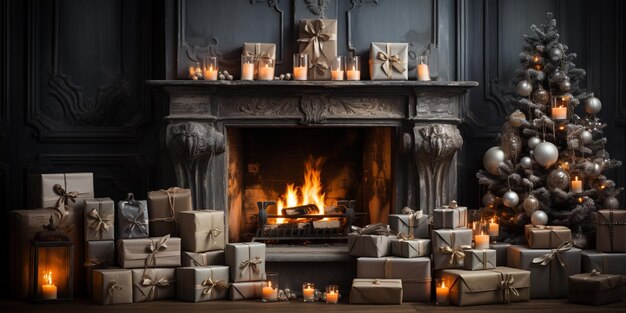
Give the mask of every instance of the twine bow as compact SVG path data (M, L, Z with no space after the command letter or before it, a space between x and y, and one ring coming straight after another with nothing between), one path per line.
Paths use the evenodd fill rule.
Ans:
M562 267L567 267L562 258L561 253L570 250L572 247L572 243L568 241L569 242L563 242L557 249L553 249L549 252L539 257L534 258L532 262L534 264L539 264L543 266L550 264L552 260L556 257Z
M70 203L75 203L77 198L80 193L75 191L66 192L64 188L59 184L54 184L53 189L54 193L58 195L59 199L57 200L55 209L61 214L62 218L69 214L68 210L69 210Z
M376 279L371 283L375 285L379 285L381 284L381 280L380 279Z
M325 74L329 67L326 63L318 58L314 58L310 64L309 63L309 68L311 68L317 75L322 76Z
M323 42L328 41L336 40L336 34L330 34L325 32L325 26L322 20L316 19L318 20L307 20L304 28L304 32L310 37L306 38L299 38L298 42L306 43L306 47L300 51L309 50L307 49L312 48L313 53L312 58L316 59L323 55Z
M104 266L107 262L107 260L106 259L102 259L95 257L91 257L82 265L85 267L95 267Z
M228 284L223 280L213 280L213 277L209 277L205 278L201 284L202 287L205 287L202 292L202 295L208 295L210 299L213 289L215 288L220 289L224 289L228 288ZM212 276L212 272L211 275Z
M184 189L182 188L176 187L172 187L166 190L160 190L166 193L168 200L170 213L170 217L166 217L156 218L150 219L151 222L176 222L175 199L175 194L184 191Z
M150 288L147 296L142 292L142 293L147 300L152 300L154 297L155 291L157 287L162 288L168 287L170 283L170 282L167 278L163 277L157 280L153 280L153 279L146 275L145 274L140 284L144 287L148 287Z
M502 273L501 272L502 279L500 285L501 288L503 292L503 302L507 304L511 302L511 294L516 295L514 296L519 296L519 294L518 290L514 287L513 288L513 284L515 281L513 275Z
M99 215L99 210L94 208L88 213L87 217L90 222L89 228L95 231L99 239L101 239L104 233L108 231L112 226L112 215L107 215L103 217Z
M127 197L127 201L125 205L134 207L138 208L138 212L135 216L128 214L126 214L126 210L122 210L122 216L126 219L127 223L122 233L129 232L129 238L133 238L134 229L138 229L140 233L141 233L147 237L149 237L146 222L144 216L145 210L141 202L137 201L132 193L128 193Z
M216 239L222 232L221 228L220 227L216 227L212 229L211 229L208 234L209 234L209 241L213 241L213 244L215 244Z
M394 70L400 73L404 73L406 70L400 63L402 63L400 57L396 54L391 55L391 45L388 43L386 47L386 53L381 51L377 52L376 58L382 61L381 67L384 73L387 75L388 79L392 79L392 71Z
M240 276L243 276L244 270L248 267L250 267L255 274L259 273L259 270L258 265L262 263L263 261L264 260L257 256L253 259L242 261L239 266L240 272Z
M360 235L389 235L391 231L389 225L384 224L380 223L375 223L377 224L370 224L362 228L356 226L352 226L352 230L356 232Z
M260 43L256 43L254 52L250 51L246 51L243 55L249 56L253 56L255 61L255 63L257 66L261 59L271 59L272 55L270 54L271 48L271 47L264 51L261 51L261 47Z
M601 272L600 272L595 269L594 268L590 274L589 272L590 276L600 276L601 274Z
M169 234L165 236L160 238L156 244L155 244L154 240L151 240L150 244L147 248L150 253L149 254L145 261L145 269L146 269L151 266L156 267L156 258L159 251L167 250L167 246L166 241L170 238Z
M449 264L451 265L455 263L458 265L464 260L465 254L463 250L471 248L472 247L465 245L461 245L463 246L458 246L454 248L453 248L449 246L439 247L439 252L443 254L450 254Z
M107 287L107 294L110 300L110 303L113 304L115 303L115 297L116 295L123 287L116 282L118 281L113 280L111 281L110 281Z

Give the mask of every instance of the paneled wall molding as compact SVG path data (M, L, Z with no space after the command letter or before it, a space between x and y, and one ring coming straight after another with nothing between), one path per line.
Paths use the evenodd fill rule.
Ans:
M322 19L326 18L325 17L325 12L329 4L332 0L303 0L306 4L308 10L313 14L317 16ZM339 0L334 0L337 1Z
M2 37L0 40L0 131L6 126L8 115L9 91L9 63L8 59L9 37L9 22L8 5L9 1L3 1L0 7L0 16L2 16L2 21L0 25L0 34ZM0 134L0 142L3 141L4 135Z
M616 25L619 25L619 30L614 32L616 47L616 51L614 59L615 69L614 75L616 89L614 102L616 127L626 128L626 100L624 99L625 89L626 80L624 78L624 72L626 68L624 60L626 56L626 52L624 44L624 37L626 33L626 29L624 16L624 12L626 12L626 6L623 1L616 1L616 8L614 12L615 13ZM626 153L621 154L626 156Z

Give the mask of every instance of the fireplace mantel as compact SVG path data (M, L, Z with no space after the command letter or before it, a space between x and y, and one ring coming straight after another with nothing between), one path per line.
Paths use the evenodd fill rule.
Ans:
M429 213L435 208L456 198L456 152L461 148L463 140L456 126L462 122L463 97L469 89L479 84L472 81L431 82L413 81L220 81L154 80L147 83L157 91L156 95L169 104L169 113L165 118L168 122L166 133L166 147L173 161L178 185L193 190L195 207L225 210L227 215L233 200L228 198L229 178L228 145L225 135L231 127L394 127L394 141L397 148L393 210L398 212L405 206L419 208ZM228 220L240 217L228 216Z

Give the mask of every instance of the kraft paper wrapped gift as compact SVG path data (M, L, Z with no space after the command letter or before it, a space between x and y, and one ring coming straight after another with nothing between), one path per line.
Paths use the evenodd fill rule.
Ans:
M227 299L229 288L229 270L227 266L209 266L207 267L180 267L176 269L177 299L192 302L201 302L222 299Z
M390 235L390 229L388 225L377 223L379 224L371 224L362 228L353 226L354 232L348 233L348 254L352 256L361 257L379 257L388 256L391 252L391 240L397 237Z
M305 19L300 21L298 37L299 52L308 55L309 61L309 67L307 74L309 80L330 80L331 76L331 65L330 60L337 55L337 21L334 19Z
M418 211L407 214L389 214L389 222L390 228L393 233L401 235L408 238L430 238L429 224L429 215L423 215L421 211Z
M225 242L224 235L224 211L202 210L204 211L188 211L178 212L177 216L180 232L180 236L182 243L182 250L192 252L203 252L215 250L223 250Z
M622 277L623 289L622 287L623 296L626 297L626 253L606 253L589 250L583 250L581 254L582 272L586 273L590 273L595 270L604 274L610 274L621 275Z
M465 254L464 259L464 269L472 271L494 269L497 267L496 251L492 249L469 249L464 251Z
M225 246L225 262L230 268L230 281L235 282L256 281L265 279L265 267L266 247L264 243L251 242L247 243L230 243Z
M532 249L526 246L513 245L509 248L507 261L508 266L521 269L528 270L531 272L531 290L530 299L551 298L564 298L568 297L568 277L572 275L580 273L581 265L581 250L576 248L572 247L571 243L566 243L557 249Z
M403 289L401 279L365 279L355 278L353 281L350 293L350 304L401 304L403 300Z
M150 236L155 237L169 235L177 237L178 233L176 222L176 213L183 211L191 211L193 208L191 194L191 190L175 187L164 190L152 191L148 193L149 226L150 232Z
M97 198L93 199L85 199L84 224L85 241L110 240L114 240L114 202L109 198Z
M258 60L265 58L272 59L276 59L276 43L244 43L242 53L243 55L252 56L257 60L257 66L258 64ZM257 79L258 72L258 68L256 65L254 68L254 78Z
M146 269L132 269L133 285L133 303L157 300L170 299L176 298L176 269L172 268L150 268Z
M596 217L596 250L602 252L626 252L626 210L598 210Z
M149 236L148 211L147 202L146 200L135 200L134 196L131 192L126 200L118 202L117 221L118 222L117 235L118 239L125 239L148 238Z
M409 258L414 258L424 256L430 256L431 252L430 248L431 244L429 239L391 239L391 254L394 256Z
M374 279L378 278L391 279L402 279L403 300L409 302L429 302L431 297L431 276L430 257L408 258L401 258L391 257L375 258L361 257L357 259L357 278L369 278Z
M132 271L124 269L98 269L93 271L93 299L96 303L104 305L111 304L124 304L133 303L133 278Z
M372 42L370 48L370 52L369 67L371 80L408 80L408 43L390 43Z
M175 238L168 235L163 237L158 237L138 239L126 239L118 240L118 251L121 268L136 268L159 267L179 267L181 264L181 253L180 238Z
M494 249L496 252L496 266L506 266L507 264L507 259L508 247L512 246L511 245L510 243L504 243L499 242L495 243L490 243L489 249Z
M622 302L622 279L621 275L603 274L595 271L591 273L577 274L569 277L569 302L592 305L601 305L619 302Z
M225 255L224 250L217 250L215 251L204 252L202 253L188 252L186 251L182 252L182 258L181 263L183 267L199 267L213 265L225 265Z
M257 281L253 282L240 282L232 283L230 287L230 300L260 299L262 296L262 289L265 283L264 281Z
M442 229L450 229L467 228L467 207L457 207L454 202L447 206L433 210L433 230Z
M471 248L472 238L472 230L468 229L456 229L452 230L446 229L440 229L438 230L433 230L431 239L433 254L433 263L434 269L459 268L462 268L465 255L463 251Z
M569 228L562 226L535 226L528 223L525 227L525 235L529 247L535 249L551 249L559 247L564 242L571 242L571 231Z
M442 278L446 285L450 286L449 293L449 300L451 304L459 306L494 304L529 301L529 297L531 284L531 275L529 271L506 267L498 267L494 269L481 271L470 271L458 269L447 269L442 271Z
M107 241L89 241L85 243L85 260L84 264L85 270L85 280L88 294L91 295L93 283L92 284L93 271L97 269L102 269L114 266L115 264L115 243L112 239Z

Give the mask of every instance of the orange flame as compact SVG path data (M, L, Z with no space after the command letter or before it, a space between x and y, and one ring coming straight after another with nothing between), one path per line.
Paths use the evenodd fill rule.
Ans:
M319 214L324 214L324 203L325 195L323 192L323 186L321 182L321 166L325 160L322 157L315 159L310 155L305 163L304 180L303 186L295 186L295 184L287 184L286 191L277 202L277 214L282 216L282 209L286 207L291 207L310 204L314 204L320 209ZM284 223L284 218L276 218L276 224Z
M50 270L49 270L47 274L44 270L44 273L43 278L45 282L46 280L48 285L52 285L52 274Z

